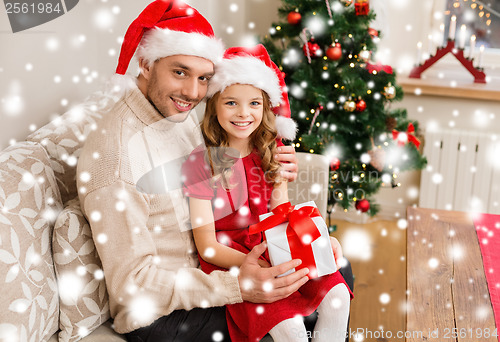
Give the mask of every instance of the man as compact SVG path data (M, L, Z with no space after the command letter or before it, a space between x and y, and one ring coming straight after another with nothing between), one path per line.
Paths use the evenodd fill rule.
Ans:
M287 296L307 281L306 271L299 271L281 279L274 277L297 266L297 259L278 267L261 269L256 261L267 246L261 245L249 254L239 273L217 272L207 275L197 268L198 262L191 232L181 226L187 219L187 205L180 195L180 188L167 182L161 186L173 189L150 194L138 188L137 183L158 166L187 156L201 141L193 117L188 114L205 96L209 80L214 72L214 63L223 55L223 47L213 34L211 26L196 10L178 1L155 1L147 7L131 25L125 36L117 70L118 74L124 75L136 48L141 70L136 82L106 115L96 131L90 135L79 158L78 171L78 186L82 209L89 220L103 266L115 330L120 333L141 332L152 341L162 341L154 333L161 324L166 332L178 336L165 336L166 340L210 340L226 332L224 305L246 300L256 302L271 302ZM292 148L284 147L279 160L292 162L284 166L285 176L291 180L296 177L296 163ZM266 292L262 286L269 281L273 290ZM128 336L132 341L138 335L133 333ZM146 180L144 188L152 183Z
M228 340L224 305L240 302L244 300L261 303L272 302L288 296L305 283L307 270L301 270L280 278L275 277L295 267L301 262L294 260L276 267L261 268L256 261L266 248L265 244L259 245L249 254L241 268L232 272L214 272L208 275L200 271L191 232L184 223L189 220L187 203L182 195L177 170L179 165L202 140L191 111L205 96L210 78L214 73L214 65L223 55L223 46L214 36L211 26L196 10L177 0L157 0L150 4L130 26L124 38L117 69L117 75L124 75L136 50L141 71L135 82L122 82L123 96L104 117L97 130L89 136L79 158L77 180L82 210L89 221L103 266L115 331L126 334L128 341L197 341ZM296 177L297 167L293 147L283 147L278 158L283 164L284 177L293 181Z

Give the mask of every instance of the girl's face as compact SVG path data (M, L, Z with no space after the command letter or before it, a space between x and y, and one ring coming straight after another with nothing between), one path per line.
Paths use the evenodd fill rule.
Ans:
M251 134L258 128L262 121L263 113L263 95L261 90L250 85L235 84L226 88L220 95L218 99L216 109L218 122L227 133L230 147L241 148L249 145Z

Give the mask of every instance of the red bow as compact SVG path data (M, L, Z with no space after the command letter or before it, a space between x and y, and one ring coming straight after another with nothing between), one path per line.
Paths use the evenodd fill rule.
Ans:
M311 279L317 277L316 265L312 248L311 243L322 235L311 218L321 216L317 208L310 206L305 206L297 209L288 202L280 205L272 210L273 215L256 224L249 226L249 234L259 233L275 227L278 225L288 221L288 225L286 229L286 233L290 248L292 259L301 259L302 263L296 270L307 267L309 271L308 277Z
M374 72L372 71L377 71L378 74L381 71L383 71L389 74L392 74L393 72L393 71L392 67L388 65L384 65L380 64L381 63L375 64L367 63L367 69L370 74Z
M406 132L399 132L395 130L392 132L394 140L398 141L398 145L401 146L405 145L408 142L413 143L417 149L418 149L420 145L420 141L414 136L415 129L413 124L409 123L408 127ZM405 134L405 136L400 136L401 134Z

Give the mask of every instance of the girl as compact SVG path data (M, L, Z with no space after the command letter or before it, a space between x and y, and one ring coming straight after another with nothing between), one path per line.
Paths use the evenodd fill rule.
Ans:
M189 200L193 233L202 269L208 273L240 266L248 252L263 240L262 234L249 234L248 226L259 221L259 216L288 201L286 181L282 180L279 174L280 165L274 158L277 146L282 144L277 138L279 128L281 137L293 140L296 128L290 117L289 104L280 70L275 66L262 44L252 49L232 48L226 51L224 60L216 67L216 74L210 81L205 115L201 123L201 129L206 146L195 149L183 166L184 191ZM246 302L226 306L227 323L232 341L258 341L269 332L275 341L308 341L308 336L301 316L307 316L317 309L319 314L313 335L313 341L344 341L349 311L349 291L339 271L333 274L310 280L296 292L287 298L268 304L258 304ZM268 254L260 262L261 267L269 267ZM278 114L278 118L272 113L272 107Z

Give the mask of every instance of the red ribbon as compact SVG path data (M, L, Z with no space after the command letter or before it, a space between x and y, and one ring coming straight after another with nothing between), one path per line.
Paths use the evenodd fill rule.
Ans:
M406 133L408 140L408 142L413 143L416 147L418 149L420 145L420 141L414 136L415 129L413 124L409 123ZM398 141L398 145L401 146L405 145L405 142L398 139L400 134L402 133L395 130L394 129L392 133L393 135L393 139Z
M310 206L305 206L297 209L288 202L280 205L272 210L273 215L256 224L249 226L249 234L259 233L275 227L278 225L288 221L286 232L287 238L290 248L292 259L301 259L302 263L296 270L308 267L309 271L308 276L311 279L317 277L316 265L312 247L312 242L319 238L321 234L312 218L321 216L317 208Z

